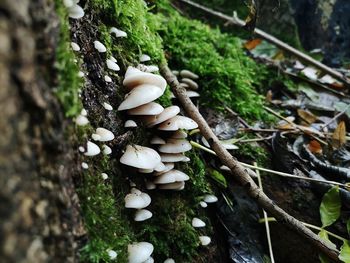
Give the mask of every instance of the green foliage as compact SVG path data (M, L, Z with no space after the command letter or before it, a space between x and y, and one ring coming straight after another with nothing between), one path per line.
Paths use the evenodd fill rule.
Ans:
M79 66L74 61L75 57L73 52L70 46L70 36L68 19L68 15L66 9L60 0L56 0L55 2L58 15L60 19L60 37L56 51L56 61L55 66L57 70L57 82L56 93L65 111L66 117L71 117L75 116L79 113L82 108L82 106L78 95L78 91L82 83L81 79L78 75L79 70Z
M214 169L209 169L209 174L210 176L220 187L227 188L227 182L224 176L223 175L223 174L218 171Z
M339 218L340 214L341 204L341 200L339 194L339 188L338 186L334 186L323 196L322 201L320 207L320 213L321 217L322 227L324 227L328 226L332 224Z
M339 259L346 263L350 263L350 245L349 241L344 241L344 242L341 248L340 252Z
M257 94L254 88L260 83L262 74L267 69L258 65L244 54L240 40L227 34L222 33L217 29L213 29L196 20L190 20L180 15L169 6L166 1L162 1L157 5L161 13L157 15L158 23L158 31L163 39L163 45L172 68L177 69L187 68L200 76L199 82L201 90L201 104L223 111L227 106L238 112L241 116L255 120L258 119L266 118L267 114L262 110L263 102L263 97Z

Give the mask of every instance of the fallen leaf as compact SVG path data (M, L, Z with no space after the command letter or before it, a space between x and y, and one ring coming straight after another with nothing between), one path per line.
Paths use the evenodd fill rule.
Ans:
M322 149L321 145L318 141L314 140L311 140L309 144L308 143L308 148L312 153L317 154L322 154Z
M247 50L251 50L256 48L257 46L261 44L262 40L260 39L253 39L249 41L247 41L244 45L244 46Z
M322 227L326 227L331 225L338 219L340 215L341 205L341 201L339 193L339 188L338 186L334 186L323 196L322 201L320 207L320 213L321 217Z
M338 149L339 148L346 143L346 129L345 122L343 121L341 121L338 125L334 132L332 136L332 146Z
M266 96L266 101L268 102L272 102L272 95L273 95L271 90L268 90Z
M310 124L314 123L317 119L317 118L314 114L309 111L306 111L302 109L298 109L297 112L300 118L301 118L309 124Z
M305 68L300 72L304 75L304 76L311 80L317 80L318 76L317 74L317 70L313 68L309 67Z
M346 263L349 263L350 261L350 245L348 240L345 240L343 243L343 244L340 251L339 259Z

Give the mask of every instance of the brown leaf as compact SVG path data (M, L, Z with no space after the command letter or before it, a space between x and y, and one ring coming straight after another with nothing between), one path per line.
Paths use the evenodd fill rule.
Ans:
M310 124L314 123L317 119L317 118L314 114L309 111L301 110L303 109L298 109L297 112L299 117L303 119L303 120L309 124Z
M256 48L257 46L261 44L262 40L263 39L253 39L249 41L247 41L244 45L244 47L248 50L252 50Z
M268 102L272 102L272 95L273 95L271 90L268 90L266 96L266 101Z
M333 147L338 148L340 148L342 145L346 143L346 129L345 122L343 121L341 121L338 125L334 132L332 136L332 143Z
M317 154L322 154L322 149L321 145L318 141L314 140L313 140L308 144L308 148L312 153Z

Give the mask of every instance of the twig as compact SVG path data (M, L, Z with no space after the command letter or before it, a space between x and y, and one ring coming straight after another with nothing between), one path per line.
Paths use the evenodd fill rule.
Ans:
M343 82L348 85L350 84L350 80L345 76L341 73L329 67L307 55L287 44L267 33L255 27L254 33L261 38L275 45L281 49L286 51L297 57L302 60L312 65L335 78ZM233 25L244 28L245 22L237 17L231 17L222 13L213 10L199 4L193 2L189 0L179 0L179 1L187 4L219 18L228 22Z
M347 239L333 233L325 229L308 223L304 222L301 221L302 224L312 229L314 229L320 231L322 230L326 232L328 235L333 237L343 242L346 241L347 241ZM267 220L267 221L271 222L275 222L277 221L276 219L272 217L268 217L267 219L263 218L259 219L259 223L262 223Z
M269 250L270 257L271 263L275 263L274 258L273 252L271 239L270 232L269 223L267 214L264 209L263 212L263 214L265 223L266 233ZM256 169L256 172L258 180L258 184L261 190L263 191L262 181L261 178L260 173L258 169ZM257 165L254 161L254 166L258 166Z
M342 111L337 114L330 120L325 124L322 126L322 130L325 131L324 129L334 121L337 119L342 115L349 109L350 105L350 104L348 104L343 111Z
M237 161L239 164L247 168L253 169L266 172L268 173L277 175L288 178L303 180L313 182L323 183L327 184L340 186L346 188L347 190L348 186L348 185L333 181L316 179L314 178L297 176L292 174L282 172L269 169L261 167L255 166L245 163ZM190 141L191 145L199 149L201 149L211 154L216 155L216 153L212 150L196 142L192 141ZM228 166L227 169L229 169Z
M179 100L187 114L195 121L196 121L203 136L204 136L223 164L229 167L232 173L238 181L246 190L251 197L264 209L270 214L274 216L277 220L298 233L331 259L337 262L341 261L338 259L339 251L328 244L317 235L307 228L299 221L287 213L273 202L273 201L262 192L249 175L244 167L235 160L232 156L221 144L219 140L213 132L198 110L187 95L185 89L181 87L178 81L166 64L162 64L160 67L160 71L163 76L172 89L173 93Z

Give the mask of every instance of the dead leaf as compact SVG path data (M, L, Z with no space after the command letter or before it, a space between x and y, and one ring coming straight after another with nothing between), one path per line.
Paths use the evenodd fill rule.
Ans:
M310 124L314 123L317 119L317 118L314 114L309 111L306 111L302 109L298 109L297 112L299 117L309 124Z
M272 95L273 95L271 90L268 90L266 96L266 101L268 102L272 102Z
M249 13L246 19L245 18L245 23L244 28L251 32L252 32L255 30L258 13L257 4L255 0L249 0L249 1L248 5L247 5L249 9Z
M345 122L343 121L341 121L338 125L334 132L332 136L332 146L338 149L339 148L344 144L346 143L346 129Z
M248 50L252 50L256 48L257 46L261 44L262 40L260 39L253 39L249 41L247 41L244 45L244 47Z
M309 144L308 143L308 148L312 153L317 154L322 154L322 149L321 145L318 141L314 140L311 140Z

